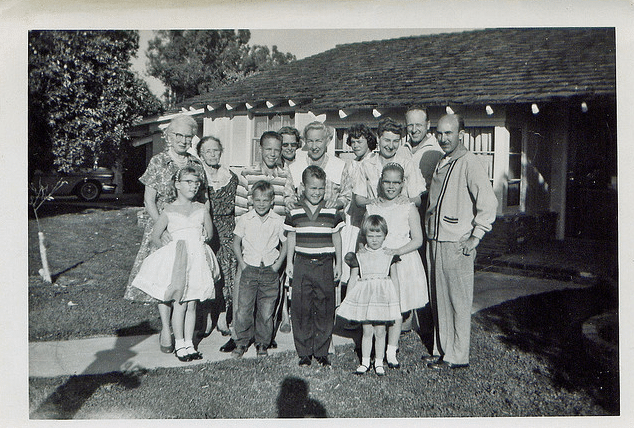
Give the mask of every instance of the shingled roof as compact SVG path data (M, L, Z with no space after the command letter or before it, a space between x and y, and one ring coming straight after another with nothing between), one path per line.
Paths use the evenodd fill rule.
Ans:
M573 97L615 96L616 90L615 32L613 28L520 28L516 29L488 29L456 33L449 33L339 45L333 49L247 78L241 81L186 100L181 106L194 107L224 103L235 105L242 103L261 104L268 100L304 100L302 107L314 110L327 109L389 107L401 106L415 101L429 105L541 102Z

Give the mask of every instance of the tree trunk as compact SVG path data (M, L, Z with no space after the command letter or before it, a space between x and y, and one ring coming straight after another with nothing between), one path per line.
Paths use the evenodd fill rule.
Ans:
M48 283L52 283L47 257L47 254L44 240L44 236L43 232L38 232L39 244L40 253L42 264L42 268L39 272L43 280Z

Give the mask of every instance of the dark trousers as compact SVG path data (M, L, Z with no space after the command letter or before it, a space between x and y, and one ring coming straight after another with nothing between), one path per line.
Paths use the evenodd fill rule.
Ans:
M277 272L272 270L271 266L262 266L256 267L248 265L242 272L239 285L240 289L236 314L235 330L237 338L236 345L241 346L246 346L254 335L256 345L263 345L267 347L270 343L273 332L273 315L279 289L279 276ZM254 321L254 307L257 308Z
M299 356L313 356L318 357L327 356L331 340L334 323L335 303L335 290L333 264L333 256L323 256L315 259L297 253L294 266L291 305L291 320L295 346Z

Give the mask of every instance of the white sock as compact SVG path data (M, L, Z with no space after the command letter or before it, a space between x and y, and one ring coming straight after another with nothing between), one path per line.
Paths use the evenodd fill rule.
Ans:
M389 362L396 362L396 349L397 351L398 347L392 345L388 345L387 348L386 357Z
M370 357L362 357L362 359L361 364L367 367L371 366L370 365Z
M175 342L175 349L178 349L186 347L184 339L176 339Z
M184 346L189 348L190 347L194 347L193 342L192 340L184 340Z

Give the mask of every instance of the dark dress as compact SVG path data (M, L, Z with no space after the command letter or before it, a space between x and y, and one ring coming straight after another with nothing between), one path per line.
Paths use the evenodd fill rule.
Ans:
M232 249L233 237L235 226L235 198L238 181L237 175L231 171L229 171L231 175L229 182L223 187L215 190L212 185L208 186L208 196L211 204L212 220L214 227L214 236L211 246L221 267L222 277L220 282L222 285L222 293L225 303L224 307L229 315L232 302L234 280L237 268L237 261Z
M173 184L172 178L180 168L176 164L166 151L157 154L151 158L150 162L145 172L139 179L146 187L150 187L156 190L156 203L159 214L163 211L165 205L176 199L176 190ZM148 214L144 210L139 213L139 225L145 229L140 246L130 274L124 297L124 299L141 302L160 302L137 288L132 286L131 283L138 273L145 258L157 249L151 242L150 237L153 228L154 222ZM205 175L202 165L198 159L190 155L188 158L187 166L191 166L200 171L201 176L205 180ZM195 200L201 202L205 201L204 191L200 191Z

